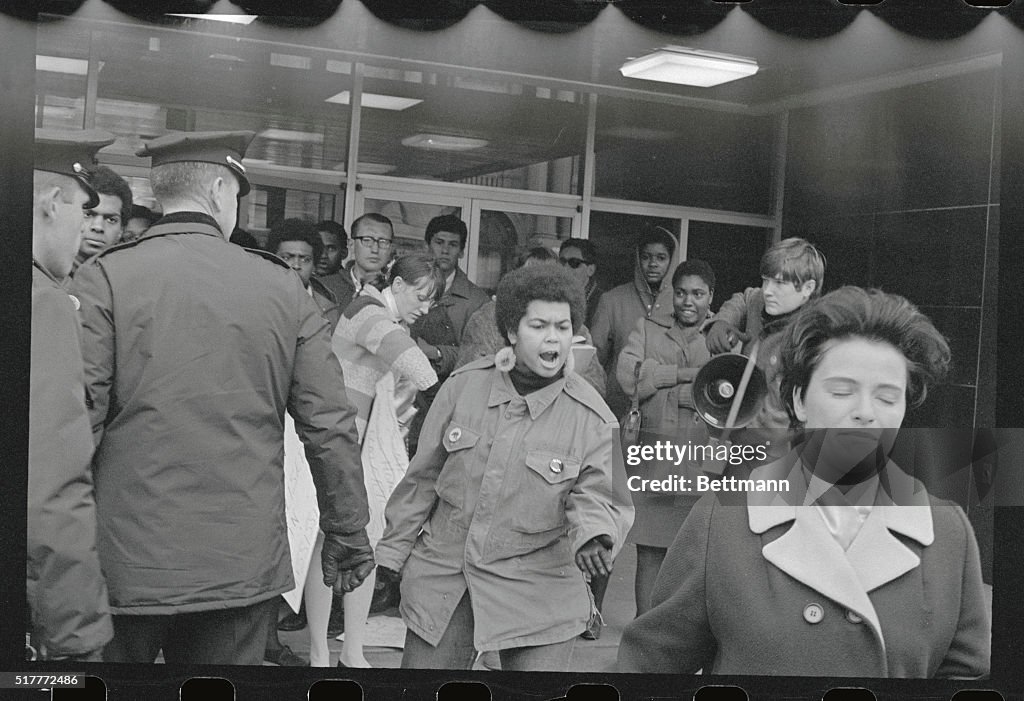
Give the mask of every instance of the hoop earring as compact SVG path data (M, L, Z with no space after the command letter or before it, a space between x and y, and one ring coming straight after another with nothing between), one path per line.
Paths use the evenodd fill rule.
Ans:
M567 375L575 371L575 357L570 346L569 352L564 363L563 369L565 374Z
M514 368L516 360L514 350L512 346L504 346L496 352L494 359L495 365L499 371L507 373Z

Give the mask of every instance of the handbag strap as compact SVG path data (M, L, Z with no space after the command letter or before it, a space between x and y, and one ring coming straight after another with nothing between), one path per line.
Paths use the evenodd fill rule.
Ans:
M637 361L634 370L634 390L631 399L631 413L639 411L639 380L642 361Z

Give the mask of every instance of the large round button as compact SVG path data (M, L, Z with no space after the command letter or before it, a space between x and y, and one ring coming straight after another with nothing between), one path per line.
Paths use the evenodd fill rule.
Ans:
M451 430L448 435L449 442L457 442L461 437L462 433L461 429L456 427Z
M803 616L806 621L811 624L817 624L824 618L824 610L819 604L813 603L806 606L803 612Z
M851 623L855 624L859 624L863 622L863 618L851 610L847 610L845 616L847 620Z
M81 304L79 300L75 295L69 294L68 296L73 305L75 310L79 311L81 307Z
M557 458L553 458L549 464L549 468L553 473L558 474L562 472L563 468L563 462Z

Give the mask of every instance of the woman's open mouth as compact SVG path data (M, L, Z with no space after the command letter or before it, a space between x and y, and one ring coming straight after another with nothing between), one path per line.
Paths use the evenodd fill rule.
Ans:
M538 354L543 364L550 367L557 367L560 359L560 353L557 351L549 351Z

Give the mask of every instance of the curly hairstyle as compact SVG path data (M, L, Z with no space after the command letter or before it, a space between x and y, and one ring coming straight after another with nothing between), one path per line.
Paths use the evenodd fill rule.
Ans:
M559 266L549 265L525 266L507 273L501 280L497 288L495 314L497 328L506 345L510 344L507 331L518 329L519 323L525 315L531 301L564 302L569 305L573 331L577 332L583 323L586 306L583 291L572 275Z
M907 404L913 407L920 406L926 397L929 386L941 382L949 371L951 356L948 343L927 317L905 298L874 289L846 286L825 295L802 308L784 331L779 353L780 357L781 396L792 424L800 425L793 407L794 391L804 397L812 376L833 341L854 338L886 343L898 350L906 359L908 367Z
M314 223L300 218L289 218L281 221L271 229L267 239L266 250L272 253L276 254L280 245L285 242L298 241L306 243L312 247L314 262L319 256L323 247L322 241L318 234Z
M90 179L90 184L97 193L105 195L118 197L121 204L120 212L122 228L132 216L133 196L130 187L124 179L109 167L100 165L93 170Z

